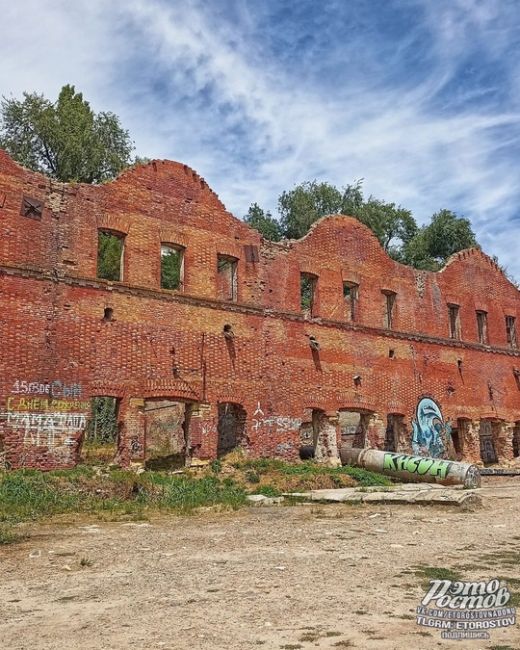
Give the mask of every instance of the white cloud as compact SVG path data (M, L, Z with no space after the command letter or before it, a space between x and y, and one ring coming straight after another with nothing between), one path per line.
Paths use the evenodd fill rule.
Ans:
M520 195L517 179L520 126L520 98L518 60L505 54L517 47L519 9L512 4L467 0L411 1L398 6L417 10L417 26L398 38L391 65L417 50L417 60L428 59L422 74L414 80L387 74L384 66L375 64L381 57L377 40L363 40L363 32L330 43L330 67L337 70L337 82L313 73L313 44L301 53L309 69L290 67L257 37L254 13L248 3L238 5L234 23L206 3L152 0L62 2L22 0L3 13L4 32L0 86L4 94L34 89L54 97L63 83L74 82L97 109L113 109L132 132L140 154L182 160L202 173L232 211L241 216L253 200L273 210L280 191L314 177L343 185L363 176L367 193L410 207L421 221L441 207L456 209L471 218L489 253L498 255L520 278L520 263L510 252L510 243L520 231L513 218ZM468 51L477 48L484 59L500 65L502 80L465 86L456 82L463 64L471 76L475 61L466 60ZM508 102L491 102L506 78L512 87ZM366 75L356 70L356 63L363 55L374 73ZM285 39L298 38L298 24ZM427 50L422 43L426 33L430 39Z

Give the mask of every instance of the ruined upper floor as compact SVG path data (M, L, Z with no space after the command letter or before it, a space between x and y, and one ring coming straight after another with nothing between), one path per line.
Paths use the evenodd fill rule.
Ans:
M205 181L186 165L168 161L156 161L124 171L116 180L103 185L63 184L21 168L0 150L0 266L32 271L81 282L86 281L158 292L174 300L187 297L287 315L292 318L318 319L338 324L388 330L392 332L450 340L460 345L489 346L516 354L518 349L517 323L520 316L520 293L507 279L493 260L475 248L455 255L440 272L419 271L390 259L371 230L352 217L338 216L324 217L300 240L275 243L264 240L259 233L229 213ZM117 272L109 279L100 265L100 242L102 237L118 240L111 254L117 256ZM170 255L174 265L166 282L165 261Z

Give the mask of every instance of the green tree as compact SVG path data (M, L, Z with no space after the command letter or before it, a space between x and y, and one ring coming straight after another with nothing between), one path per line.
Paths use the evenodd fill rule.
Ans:
M35 171L41 172L65 182L74 181L89 183L99 183L113 178L121 171L132 163L133 144L127 131L123 129L117 116L109 112L94 113L81 93L77 93L73 85L66 85L61 90L57 101L53 103L38 93L24 93L23 100L3 98L0 104L0 146L21 164Z
M301 238L306 234L313 223L323 216L331 214L352 214L354 210L362 204L363 200L360 181L354 185L350 185L342 190L326 182L319 183L315 180L302 183L290 191L285 191L279 196L278 207L284 236L288 238Z
M305 235L313 223L323 216L330 214L342 214L356 217L375 233L385 250L395 257L399 257L400 247L412 239L418 231L417 225L410 211L371 197L365 200L362 189L362 182L358 181L341 189L325 182L312 181L300 184L290 191L283 192L279 199L279 209L284 237L299 238Z
M442 264L446 262L451 255L459 251L464 249L478 246L475 235L471 227L470 221L463 217L459 217L454 213L447 209L443 209L433 215L430 223L425 229L425 237L427 248L431 256Z
M459 217L450 210L443 209L433 215L429 224L420 228L416 235L403 246L402 257L404 262L421 269L436 270L442 267L453 254L465 249L479 246L469 220L463 217Z
M340 189L330 183L313 181L303 182L290 191L284 191L278 199L279 223L269 213L265 213L256 203L251 206L245 220L268 238L276 241L282 238L301 238L307 233L314 222L327 214L340 214L353 216L370 228L378 238L382 246L394 260L425 270L439 270L453 253L478 245L469 220L445 209L434 214L429 225L419 227L411 211L371 196L365 200L361 180Z
M384 249L394 258L399 258L401 247L411 240L417 233L418 227L411 212L393 203L388 203L371 197L360 205L354 208L350 214L358 219L372 230L379 240Z
M176 290L181 288L182 280L182 268L183 254L181 250L169 247L163 247L161 250L161 287L167 289Z
M114 281L121 281L121 271L123 248L124 245L123 238L112 233L100 231L98 234L98 248L97 271L97 277L103 279Z
M85 438L86 442L97 442L103 444L109 444L114 442L117 437L117 399L110 397L97 397L92 399L91 404L91 416L87 424Z
M249 208L247 215L245 215L244 220L249 226L255 229L262 234L265 239L272 241L279 241L282 237L282 231L280 223L275 219L274 219L269 211L265 212L257 203L253 203Z

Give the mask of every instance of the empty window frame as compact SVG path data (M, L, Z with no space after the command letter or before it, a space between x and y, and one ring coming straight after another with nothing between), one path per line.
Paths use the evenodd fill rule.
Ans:
M168 244L161 244L161 288L171 290L182 290L184 283L184 247Z
M516 318L512 316L505 316L506 326L507 342L510 348L517 348L516 320Z
M122 281L123 275L124 235L110 231L98 230L97 278L115 281Z
M359 285L356 283L348 281L343 281L343 296L346 304L347 312L347 318L351 321L355 321L357 316L357 303L358 299Z
M395 292L387 290L383 290L382 293L384 297L385 301L384 306L384 327L388 329L393 329L394 314L395 304L397 294Z
M453 304L448 304L449 328L449 332L450 338L458 340L461 338L460 317L460 309L459 305Z
M487 316L487 312L480 310L476 310L477 325L478 337L479 343L484 344L488 344L488 339Z
M237 276L238 268L238 259L230 256L222 255L218 255L217 262L217 290L219 299L229 301L237 301L238 295L238 280Z
M313 274L307 273L300 273L300 307L303 312L313 315L315 307L315 300L317 281L318 277Z

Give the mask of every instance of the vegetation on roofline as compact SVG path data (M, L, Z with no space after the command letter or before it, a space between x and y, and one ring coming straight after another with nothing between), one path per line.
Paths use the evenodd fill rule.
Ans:
M317 220L328 214L341 214L355 217L373 231L385 251L395 260L422 270L438 270L445 264L451 255L461 250L479 246L469 220L444 208L432 216L429 225L419 227L415 219L409 210L370 196L365 198L361 181L340 189L326 182L319 183L315 180L298 185L292 190L283 192L278 199L278 220L269 211L265 211L256 203L252 204L244 218L245 222L257 230L268 240L277 241L286 238L299 238L305 235Z
M118 116L110 112L95 113L83 96L73 85L64 85L54 103L38 93L24 93L22 99L4 97L0 103L0 147L6 150L12 158L27 168L40 172L64 182L100 183L115 178L123 169L147 160L133 157L134 145L127 130L122 127ZM269 240L278 241L284 238L299 238L305 235L316 220L328 214L345 214L357 218L374 232L383 247L393 259L422 270L439 270L452 254L464 249L479 246L469 220L447 209L435 212L427 226L419 226L410 210L371 196L365 198L361 180L340 189L328 182L306 181L283 193L278 198L278 219L253 202L243 220Z

